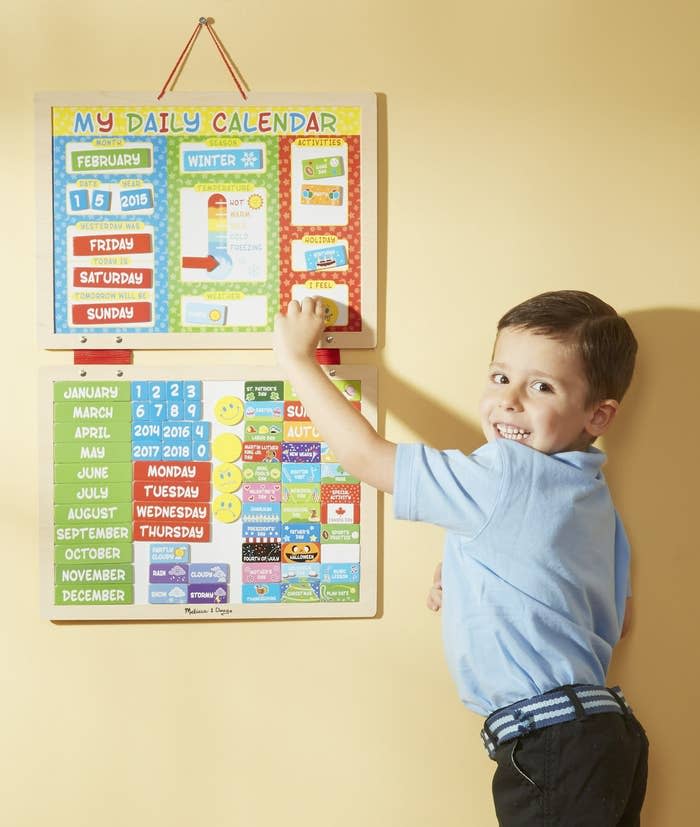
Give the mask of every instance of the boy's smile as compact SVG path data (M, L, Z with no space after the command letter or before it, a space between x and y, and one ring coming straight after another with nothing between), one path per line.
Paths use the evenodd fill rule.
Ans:
M500 438L517 441L548 454L566 451L586 451L594 438L604 431L614 415L617 405L613 400L587 404L588 386L580 357L572 345L522 328L509 327L499 332L485 390L480 405L481 425L488 442Z
M519 441L527 440L531 435L531 433L521 428L505 423L496 422L495 427L499 436L507 439L511 439Z

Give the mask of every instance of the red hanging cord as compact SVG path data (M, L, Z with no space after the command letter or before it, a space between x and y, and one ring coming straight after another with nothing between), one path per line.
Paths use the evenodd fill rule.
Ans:
M216 47L220 54L240 93L244 100L248 100L245 92L235 73L234 68L223 47L220 40L207 20L206 19L205 24L207 29L212 38Z
M176 71L191 47L199 32L202 24L200 19L185 47L179 56L171 72L157 97L158 101L162 98Z
M163 87L157 96L157 100L161 100L169 86L178 69L183 63L192 47L202 27L206 27L225 65L232 77L243 99L247 101L247 96L236 74L232 63L224 49L218 37L214 32L209 22L208 18L201 17L187 43L178 58Z

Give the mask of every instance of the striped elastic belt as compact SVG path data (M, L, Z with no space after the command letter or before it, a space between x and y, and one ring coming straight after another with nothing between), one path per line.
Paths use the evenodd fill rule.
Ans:
M632 711L619 687L610 688L586 685L574 685L559 688L538 696L523 700L498 710L490 715L486 720L481 735L489 757L494 759L496 746L539 729L573 720L581 720L587 716L603 713L612 712L628 716Z

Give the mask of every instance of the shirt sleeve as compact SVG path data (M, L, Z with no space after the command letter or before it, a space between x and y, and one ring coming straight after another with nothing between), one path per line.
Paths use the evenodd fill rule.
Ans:
M615 588L618 616L621 625L624 618L626 601L632 595L630 571L630 559L631 555L629 543L620 515L615 510L615 577L616 581Z
M472 454L466 455L459 451L439 451L421 444L401 444L397 446L394 482L394 514L396 518L431 523L470 538L475 537L486 525L495 509L503 477L503 464L496 443L488 443Z

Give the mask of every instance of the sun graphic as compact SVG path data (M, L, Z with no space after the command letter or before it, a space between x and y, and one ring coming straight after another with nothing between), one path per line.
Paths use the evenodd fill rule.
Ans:
M257 194L252 194L248 199L248 204L250 208L255 210L260 209L263 205L263 199L261 195Z

